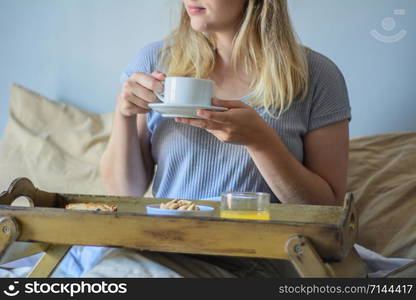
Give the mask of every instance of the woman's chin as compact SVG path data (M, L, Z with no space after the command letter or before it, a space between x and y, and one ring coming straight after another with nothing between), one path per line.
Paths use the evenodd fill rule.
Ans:
M194 31L201 32L207 32L209 28L208 23L204 22L197 20L199 21L194 20L196 21L191 21L191 26Z

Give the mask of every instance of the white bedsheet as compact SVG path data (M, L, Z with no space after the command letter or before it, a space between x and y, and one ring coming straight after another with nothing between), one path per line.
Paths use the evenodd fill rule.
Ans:
M179 278L184 276L154 260L142 255L140 251L128 249L120 248L85 246L73 246L69 252L55 271L52 277L120 277L153 278ZM383 277L387 274L405 265L410 263L415 260L400 258L387 258L355 243L354 247L368 267L368 277L373 278ZM0 266L0 277L25 277L41 255L36 255L31 257ZM216 274L223 272L225 276L229 275L223 270L195 260L190 260L185 262L191 265L187 271L192 270L197 273L202 272ZM183 258L180 263L184 263Z

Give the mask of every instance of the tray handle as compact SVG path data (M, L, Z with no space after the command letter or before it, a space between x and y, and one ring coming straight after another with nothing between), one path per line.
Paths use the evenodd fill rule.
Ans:
M57 207L59 202L59 196L55 193L51 193L40 190L35 187L31 180L25 177L19 177L14 180L10 185L7 191L2 192L0 195L0 205L26 206L33 207L33 206L40 207ZM25 200L26 204L22 205L14 202L16 200L20 201Z

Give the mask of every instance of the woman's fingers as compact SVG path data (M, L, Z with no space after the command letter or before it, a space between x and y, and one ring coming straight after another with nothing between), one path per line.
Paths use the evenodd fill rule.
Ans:
M130 105L134 105L148 110L149 108L148 104L149 102L140 97L138 97L134 94L132 93L128 93L130 94L125 95L123 99L129 103Z
M142 73L134 73L127 79L123 86L119 99L119 104L120 110L124 115L129 116L136 114L143 114L149 112L149 103L154 102L158 100L153 91L162 92L163 90L163 86L162 82L166 77L165 73L155 72L150 75Z
M154 92L138 84L134 84L133 86L132 84L131 90L132 94L138 98L143 100L146 102L157 102L158 100ZM145 103L146 105L147 107L147 103Z
M162 81L166 79L166 74L159 72L155 71L157 72L154 72L150 75L152 76L157 79L157 80Z
M231 109L232 108L244 108L248 106L248 105L243 102L239 100L221 100L217 98L213 98L213 104L216 106L223 107Z
M249 106L241 101L235 100L220 100L216 98L213 98L213 103L215 106L229 108L229 110L227 111L221 112L206 110L198 110L197 115L204 119L211 120L216 122L225 123L229 123L231 122L232 114L232 110L235 109L240 109L249 107Z
M151 75L146 74L142 73L134 73L129 79L133 80L134 81L140 85L148 89L149 90L159 92L163 92L163 85L160 80L157 79ZM159 74L155 75L158 76L162 76Z
M230 120L230 116L228 112L217 112L206 110L198 110L197 113L197 115L205 119L214 121L222 123L228 123Z

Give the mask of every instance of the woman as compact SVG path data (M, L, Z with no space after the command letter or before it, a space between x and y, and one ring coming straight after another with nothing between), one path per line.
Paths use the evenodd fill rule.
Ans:
M271 194L274 202L301 204L341 205L346 189L348 154L350 108L344 79L337 67L327 58L298 44L289 18L286 0L183 0L184 5L179 28L164 41L152 44L142 49L124 73L122 79L124 84L117 103L110 140L101 162L102 177L110 195L142 196L150 185L157 165L153 188L154 197L165 198L205 199L219 196L221 192L229 190L267 192ZM214 105L229 108L227 112L199 111L201 119L165 118L149 109L148 104L157 101L153 91L162 91L162 82L166 76L182 76L211 79L216 83Z

